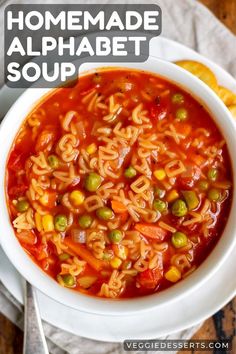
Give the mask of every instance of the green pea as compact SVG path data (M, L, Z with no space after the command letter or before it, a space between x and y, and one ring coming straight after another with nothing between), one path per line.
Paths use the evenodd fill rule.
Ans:
M125 170L124 175L126 178L132 178L136 176L137 172L132 166L130 166Z
M28 201L26 200L19 200L16 205L16 207L17 211L22 213L27 211L29 209L29 205L30 206Z
M55 215L54 221L54 225L56 230L60 232L62 232L66 230L68 224L67 217L64 215L57 215L56 217Z
M184 103L184 96L182 94L178 93L177 93L173 95L172 98L172 102L175 104L180 104Z
M61 275L61 277L66 287L74 287L75 285L75 279L72 275L68 274L64 274L66 275Z
M92 172L86 177L85 182L85 187L87 191L91 192L95 192L100 186L102 182L102 180L101 176L94 172Z
M122 239L123 234L122 233L120 230L112 230L109 234L108 236L111 242L114 243L119 243Z
M179 108L176 112L176 119L180 121L185 121L188 117L188 111L184 108Z
M213 182L215 182L217 180L218 176L218 170L214 168L211 168L208 172L208 174L207 175L209 180Z
M201 191L205 191L209 188L209 184L208 181L204 180L202 180L198 182L198 186Z
M63 253L59 255L59 260L61 261L65 261L69 259L70 257L70 255L66 253Z
M167 204L163 201L159 199L155 199L157 200L154 200L153 205L154 209L160 212L164 212L167 208Z
M92 217L89 215L83 215L79 217L79 224L82 229L86 229L90 227L93 221Z
M104 220L109 220L113 218L114 214L112 210L110 208L106 207L102 207L98 209L97 208L96 214L99 219Z
M59 167L59 160L57 156L55 155L49 155L48 157L48 161L51 168L56 169Z
M181 217L186 215L188 211L186 204L183 200L179 199L177 199L172 206L172 214L178 217Z
M165 195L165 190L161 189L157 187L154 187L154 195L160 198L163 198Z
M185 247L186 246L188 242L188 238L187 237L184 233L180 232L176 232L172 235L171 240L171 241L174 247L178 249L179 248Z
M218 201L221 197L221 193L219 189L213 189L215 188L211 189L208 192L208 198L212 201Z

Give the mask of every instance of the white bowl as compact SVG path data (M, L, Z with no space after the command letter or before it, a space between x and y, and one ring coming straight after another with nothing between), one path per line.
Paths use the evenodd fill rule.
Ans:
M6 115L0 127L0 141L2 142L0 160L0 203L0 212L1 228L0 239L1 245L10 260L24 278L45 294L57 301L65 305L81 311L106 315L120 315L137 314L141 311L149 310L168 302L172 302L193 291L210 277L222 264L229 254L235 244L236 220L232 212L236 207L236 197L234 191L230 214L223 234L214 249L207 258L194 273L177 284L159 293L137 298L117 300L103 299L84 295L69 289L62 287L45 273L32 261L20 245L14 233L10 220L6 203L5 184L5 172L8 155L15 137L22 123L28 114L39 100L51 90L49 89L27 89L18 99ZM112 63L108 67L123 67L153 72L179 86L188 92L205 106L220 129L227 143L233 170L233 176L236 176L236 160L234 156L236 149L236 125L228 110L213 91L197 78L173 64L159 59L149 57L145 63ZM89 63L82 66L81 74L100 67L108 66L105 62L101 64ZM232 269L232 278L234 275L234 269Z

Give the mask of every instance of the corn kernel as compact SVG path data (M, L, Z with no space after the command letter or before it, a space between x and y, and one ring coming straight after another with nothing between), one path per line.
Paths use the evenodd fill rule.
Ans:
M128 251L127 247L126 247L122 245L113 245L113 250L116 256L123 260L126 260L127 259Z
M45 232L50 232L54 230L54 227L53 216L49 214L42 216L42 226Z
M91 143L93 144L88 145L86 149L86 152L90 155L96 152L97 148L96 144L95 143Z
M122 264L122 260L117 257L115 257L110 261L110 266L111 264L112 268L118 269L121 265Z
M38 231L41 232L43 228L42 225L42 218L40 214L36 212L35 215L35 224Z
M171 266L169 269L164 275L167 280L174 283L175 282L176 282L181 279L181 273L178 268L174 267L176 266Z
M46 192L45 192L42 197L39 198L39 202L44 206L47 206L49 201L49 194Z
M155 176L157 180L161 180L165 179L166 175L165 171L163 170L165 169L159 169L154 171L154 176Z
M82 192L78 190L75 190L71 192L69 197L71 202L72 202L75 207L78 207L79 206L84 202L85 196Z
M178 191L174 189L172 190L168 193L166 198L167 202L171 202L177 199L178 197L179 199L179 193L177 192Z

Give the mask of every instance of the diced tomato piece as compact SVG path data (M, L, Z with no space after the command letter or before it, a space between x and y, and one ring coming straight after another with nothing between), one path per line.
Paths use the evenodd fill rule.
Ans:
M57 270L57 259L59 258L54 255L49 255L48 257L44 258L40 261L41 264L43 269L48 272L51 276L54 276L59 273L60 269L59 267Z
M38 260L42 260L48 257L48 253L47 246L48 245L42 244L38 246L37 249L37 258Z
M75 123L75 125L77 132L77 136L80 141L85 139L87 135L86 133L85 124L83 121L78 121L80 122Z
M19 239L19 241L27 245L33 245L37 242L37 238L35 234L33 234L35 233L29 230L25 230L21 231L22 232L16 234L18 239Z
M178 182L178 186L179 184L180 189L192 189L193 186L195 181L194 180L193 178L189 177L179 177Z
M141 287L145 288L146 289L155 289L161 280L163 276L163 272L159 268L155 268L153 269L148 269L143 272L139 273L138 278L137 276L137 281Z
M201 172L200 168L196 166L191 165L187 165L189 166L186 166L186 171L183 173L181 175L178 179L178 183L181 189L185 189L184 188L188 189L192 188L196 180L197 180L200 178Z
M20 184L22 185L17 185L10 188L9 187L8 193L10 197L19 198L17 197L23 196L28 188L28 186L24 184Z
M46 150L50 144L54 144L54 143L56 139L56 134L55 130L49 128L44 130L39 134L37 141L36 140L35 151L37 152Z
M13 151L10 156L8 163L8 168L13 171L15 171L15 172L20 170L23 169L24 163L24 157L22 153L18 153L15 151Z
M166 106L163 106L155 105L151 107L150 112L151 118L157 119L160 120L164 119L167 115L167 113L168 111Z
M166 118L169 111L169 107L167 99L161 98L159 99L161 100L155 103L151 103L149 106L149 109L151 118L159 120Z
M11 173L8 177L9 185L8 193L10 197L17 198L24 195L28 188L28 182L25 174L17 175L16 177L15 173Z
M163 241L164 239L167 235L167 231L158 226L154 226L147 224L145 224L137 223L134 228L142 234L148 238L154 239L158 241Z

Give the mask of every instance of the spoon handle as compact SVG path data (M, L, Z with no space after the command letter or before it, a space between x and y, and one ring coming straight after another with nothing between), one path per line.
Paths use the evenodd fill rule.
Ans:
M25 293L25 299L24 322L24 339L23 354L49 354L44 334L41 320L40 316L34 288L26 280Z

